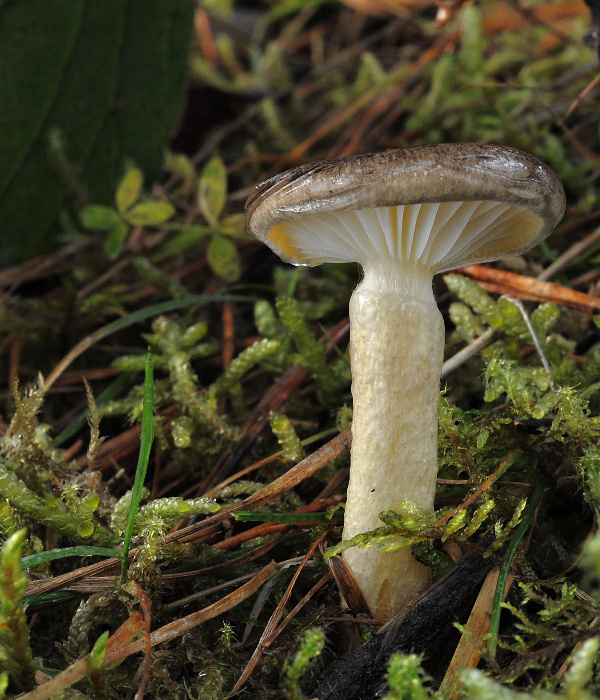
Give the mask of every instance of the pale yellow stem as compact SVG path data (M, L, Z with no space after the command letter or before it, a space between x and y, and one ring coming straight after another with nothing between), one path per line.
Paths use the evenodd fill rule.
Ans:
M432 294L431 273L418 265L389 259L364 266L364 278L350 300L352 388L354 410L352 432L351 468L343 540L380 526L379 513L389 509L401 511L403 502L410 501L425 509L433 509L437 471L437 414L439 383L444 344L444 324ZM363 549L354 547L344 551L344 557L359 585L374 615L380 619L386 619L402 610L415 593L422 591L430 583L429 570L415 560L409 548L387 553L373 547Z

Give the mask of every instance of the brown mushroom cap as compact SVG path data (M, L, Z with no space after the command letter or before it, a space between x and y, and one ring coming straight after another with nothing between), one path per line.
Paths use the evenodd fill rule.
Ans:
M468 144L442 144L360 155L301 166L275 176L256 187L246 201L247 230L289 263L314 265L330 261L364 261L374 252L382 249L393 257L413 257L437 272L476 262L485 262L525 251L545 238L561 220L565 207L565 196L561 182L550 168L533 156L507 146ZM364 228L370 236L373 222L380 222L379 241L357 242L358 229ZM408 242L401 240L407 223L412 227Z

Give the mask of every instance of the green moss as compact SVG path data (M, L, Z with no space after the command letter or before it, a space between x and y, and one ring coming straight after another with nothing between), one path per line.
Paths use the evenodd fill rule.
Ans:
M308 696L304 694L300 686L300 680L302 676L307 670L309 666L321 652L325 643L325 636L322 630L315 628L306 631L303 636L300 642L300 646L292 661L286 664L282 681L282 688L284 696L286 700L306 700Z
M5 543L0 554L0 670L8 674L11 683L20 691L32 690L35 684L35 673L39 666L33 659L30 645L29 634L23 604L23 595L28 581L22 571L20 563L22 546L27 534L26 529L14 533Z

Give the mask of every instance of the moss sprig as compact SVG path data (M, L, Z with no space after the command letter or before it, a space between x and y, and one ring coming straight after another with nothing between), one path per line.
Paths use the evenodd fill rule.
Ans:
M305 700L307 697L301 689L300 681L302 677L306 672L315 659L321 652L325 643L325 636L323 631L318 628L307 629L302 638L299 648L291 662L286 662L282 682L282 690L286 700Z
M237 391L241 392L241 388L240 381L253 367L275 354L281 349L281 343L277 340L265 338L255 342L250 347L245 349L236 357L232 361L217 380L208 388L207 395L208 402L212 405L220 397L228 393L231 394Z
M521 521L522 513L527 503L527 499L523 499L515 506L509 518L501 517L494 501L487 501L480 507L473 510L469 508L462 508L452 517L445 521L443 510L433 513L427 512L408 502L404 503L402 512L388 511L378 514L384 525L341 542L328 549L325 556L329 557L340 553L346 549L353 546L364 547L377 546L386 552L415 546L426 540L438 540L442 542L451 539L461 542L466 542L488 521L493 517L497 518L494 525L495 540L487 547L485 554L489 555L504 545L510 535ZM438 516L441 524L435 524Z
M180 446L190 446L195 435L210 436L213 440L197 442L197 447L216 452L224 439L234 439L236 432L227 419L218 412L215 396L202 389L192 364L194 359L211 355L216 351L212 344L200 342L207 333L208 325L204 322L186 326L176 319L160 316L152 323L152 333L145 336L152 348L155 371L165 371L168 378L160 378L155 381L155 405L159 407L174 402L178 403L184 419L175 422L175 438ZM139 422L142 410L142 392L140 387L135 387L125 399L112 402L102 408L102 416L128 413L131 422ZM123 357L112 364L119 369L142 369L145 364L145 355Z
M202 497L191 499L184 499L180 497L167 497L153 500L140 507L135 516L133 528L133 533L138 543L136 568L145 570L157 560L163 551L161 541L171 528L182 519L202 514L209 514L217 512L220 508L219 504L212 498ZM131 506L132 491L128 491L117 503L111 519L111 529L121 537L124 533ZM143 489L142 497L148 496L148 489Z
M148 530L162 530L164 534L181 519L202 514L209 514L217 512L220 508L214 499L205 497L200 497L192 499L184 499L180 497L165 497L151 501L140 508L135 518L134 533L144 537Z
M290 462L299 462L304 458L305 453L299 437L289 418L284 414L280 412L272 411L269 418L270 425L277 439L283 453L283 459Z
M294 362L298 362L306 367L311 373L317 382L317 392L322 401L326 404L330 404L336 401L344 381L333 371L328 362L325 344L317 342L302 313L299 302L291 297L279 297L275 305L281 322L292 339L298 351L298 355L291 358Z
M35 674L39 667L38 663L34 661L30 645L29 634L23 603L23 595L28 581L21 568L21 558L22 548L27 532L23 529L13 534L4 544L0 556L0 669L9 675L11 683L20 691L31 690L35 684Z
M573 654L570 666L565 675L558 692L553 692L542 689L535 689L529 692L522 692L500 684L477 669L465 669L460 672L460 697L465 699L486 700L542 700L591 700L597 696L598 684L595 679L595 673L598 662L598 652L600 648L600 638L586 639L579 649Z
M433 697L432 691L425 684L430 680L421 667L422 658L415 654L404 654L396 653L391 656L388 663L387 681L390 691L385 695L383 700L424 700Z
M31 519L77 541L82 541L102 546L110 547L116 545L116 538L92 519L99 502L99 497L95 494L87 494L73 509L64 501L55 497L48 492L44 498L39 496L28 488L3 461L0 461L0 494L16 509L26 517Z
M116 601L116 592L112 589L95 593L80 602L75 611L70 622L67 637L60 646L63 653L68 661L72 662L82 657L90 651L92 644L90 637L93 630L101 624L109 625L112 617L111 605Z

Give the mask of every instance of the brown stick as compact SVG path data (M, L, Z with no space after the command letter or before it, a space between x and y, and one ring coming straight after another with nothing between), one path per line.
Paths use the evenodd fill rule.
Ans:
M538 280L534 278L480 265L470 265L453 271L469 277L479 282L480 286L488 291L501 294L511 294L520 298L541 302L549 302L587 312L600 312L600 299L568 288L558 284Z

